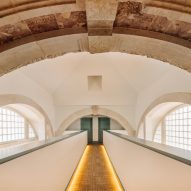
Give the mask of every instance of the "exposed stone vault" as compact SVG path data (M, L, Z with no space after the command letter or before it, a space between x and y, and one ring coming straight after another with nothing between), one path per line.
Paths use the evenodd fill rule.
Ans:
M191 66L190 62L191 58L191 0L95 0L5 0L1 0L0 7L0 76L17 68L47 57L54 57L69 52L88 51L92 53L115 51L144 55L168 62L181 68L191 72Z

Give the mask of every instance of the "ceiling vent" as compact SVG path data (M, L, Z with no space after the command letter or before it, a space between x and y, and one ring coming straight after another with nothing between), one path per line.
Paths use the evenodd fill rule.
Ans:
M100 75L97 75L93 76L88 76L88 90L91 91L101 91L102 89L102 76Z

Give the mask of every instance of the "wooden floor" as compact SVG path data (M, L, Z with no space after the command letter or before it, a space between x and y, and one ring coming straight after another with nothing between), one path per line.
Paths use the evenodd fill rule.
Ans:
M119 191L123 190L123 189L114 171L107 155L105 149L103 145L88 145L76 170L73 176L67 189L67 191Z

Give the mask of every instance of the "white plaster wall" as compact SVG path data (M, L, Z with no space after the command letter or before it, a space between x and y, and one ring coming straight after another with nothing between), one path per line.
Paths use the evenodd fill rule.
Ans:
M133 56L125 54L117 53L94 54L84 53L80 53L76 54L70 53L61 58L60 57L60 62L53 61L55 68L51 68L53 64L46 63L47 70L51 72L52 70L56 70L58 74L58 79L61 79L57 85L54 89L53 94L55 105L56 115L56 128L58 128L62 122L70 115L77 111L82 109L91 107L93 105L97 105L100 107L107 108L120 114L125 117L132 127L134 127L134 110L137 96L135 87L131 84L131 80L128 80L129 75L131 78L135 79L134 75L128 69L131 63L140 63L144 62L141 57ZM87 77L93 75L102 75L102 89L99 91L88 91L88 84ZM124 71L128 71L128 73L122 73L123 67L125 67ZM129 58L128 62L125 61Z
M120 62L124 63L127 58L127 55L123 55L119 53L93 54L85 53L78 54L69 54L64 57L62 61L63 75L65 79L60 82L54 92L53 91L55 103L58 105L82 105L80 106L89 105L97 105L101 106L106 105L118 105L116 106L124 105L128 105L136 102L136 92L134 88L124 76L126 76L124 73L123 76L116 66ZM102 76L102 89L99 91L88 91L88 80L87 76L98 75ZM55 64L55 67L59 66L59 64ZM78 99L75 99L77 95Z
M90 106L85 105L83 106L68 106L60 106L56 105L55 108L55 117L56 123L55 123L56 128L60 128L59 127L63 121L69 117L69 116L78 111L83 109L90 108L92 107ZM135 105L130 105L112 106L104 105L100 107L106 108L118 113L124 117L129 123L132 127L135 127L134 118L134 113Z
M155 120L153 120L148 117L146 117L145 120L145 128L146 126L145 132L146 136L145 134L145 139L151 141L152 141L153 134L154 132L153 133L155 125Z
M128 134L127 130L109 130L112 132L121 134L128 135Z
M0 80L0 94L16 94L25 96L32 99L35 102L41 106L46 113L49 118L51 122L53 127L55 126L54 104L53 101L52 96L44 89L38 84L26 76L18 70L13 72L12 72L1 77Z
M136 104L135 117L136 115L135 119L136 129L138 126L138 124L144 112L151 103L158 98L166 94L176 92L191 92L191 74L183 70L179 69L175 67L172 67L172 70L170 71L160 79L156 82L151 85L147 88L146 88L138 94L137 105Z
M0 190L5 191L63 191L66 187L82 155L87 144L87 134L88 133L84 132L72 137L56 143L47 147L38 150L13 160L0 165L0 178L1 182L0 186Z
M111 119L110 122L110 130L124 130L124 128L116 121Z
M32 124L36 127L36 130L38 134L38 139L41 140L45 140L46 139L46 135L45 128L41 128L44 127L45 127L45 120L41 120L43 121L38 121L35 123Z
M68 131L64 131L63 134L63 135L70 134L78 132L78 130L66 130Z
M109 105L111 106L106 105L102 107L107 108L118 113L124 117L128 121L132 128L136 129L135 126L135 113L136 103L136 99L134 103L134 101L130 104L125 105L121 105L117 106L117 105L113 106Z
M99 140L98 136L99 138L98 131L99 125L98 121L98 117L93 117L93 141L98 141Z
M127 191L181 191L191 191L191 183L190 179L191 175L191 167L183 163L155 152L143 147L130 142L108 133L104 131L104 145L106 149L111 161L122 184Z
M143 123L142 123L139 128L139 130L137 134L137 137L141 139L144 139L145 135L144 134L144 127Z
M70 125L66 130L66 131L75 130L80 130L81 128L81 120L79 120L81 119L77 120Z
M76 112L82 109L85 109L90 107L88 106L63 106L55 105L55 125L56 129L58 129L62 122L66 119L71 115Z

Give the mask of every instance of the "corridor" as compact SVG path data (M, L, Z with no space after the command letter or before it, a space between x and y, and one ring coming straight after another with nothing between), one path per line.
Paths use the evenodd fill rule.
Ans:
M99 145L95 144L97 145L88 145L86 148L77 168L71 180L67 189L65 190L70 191L120 191L124 190L112 166L108 156L105 149L103 145Z

